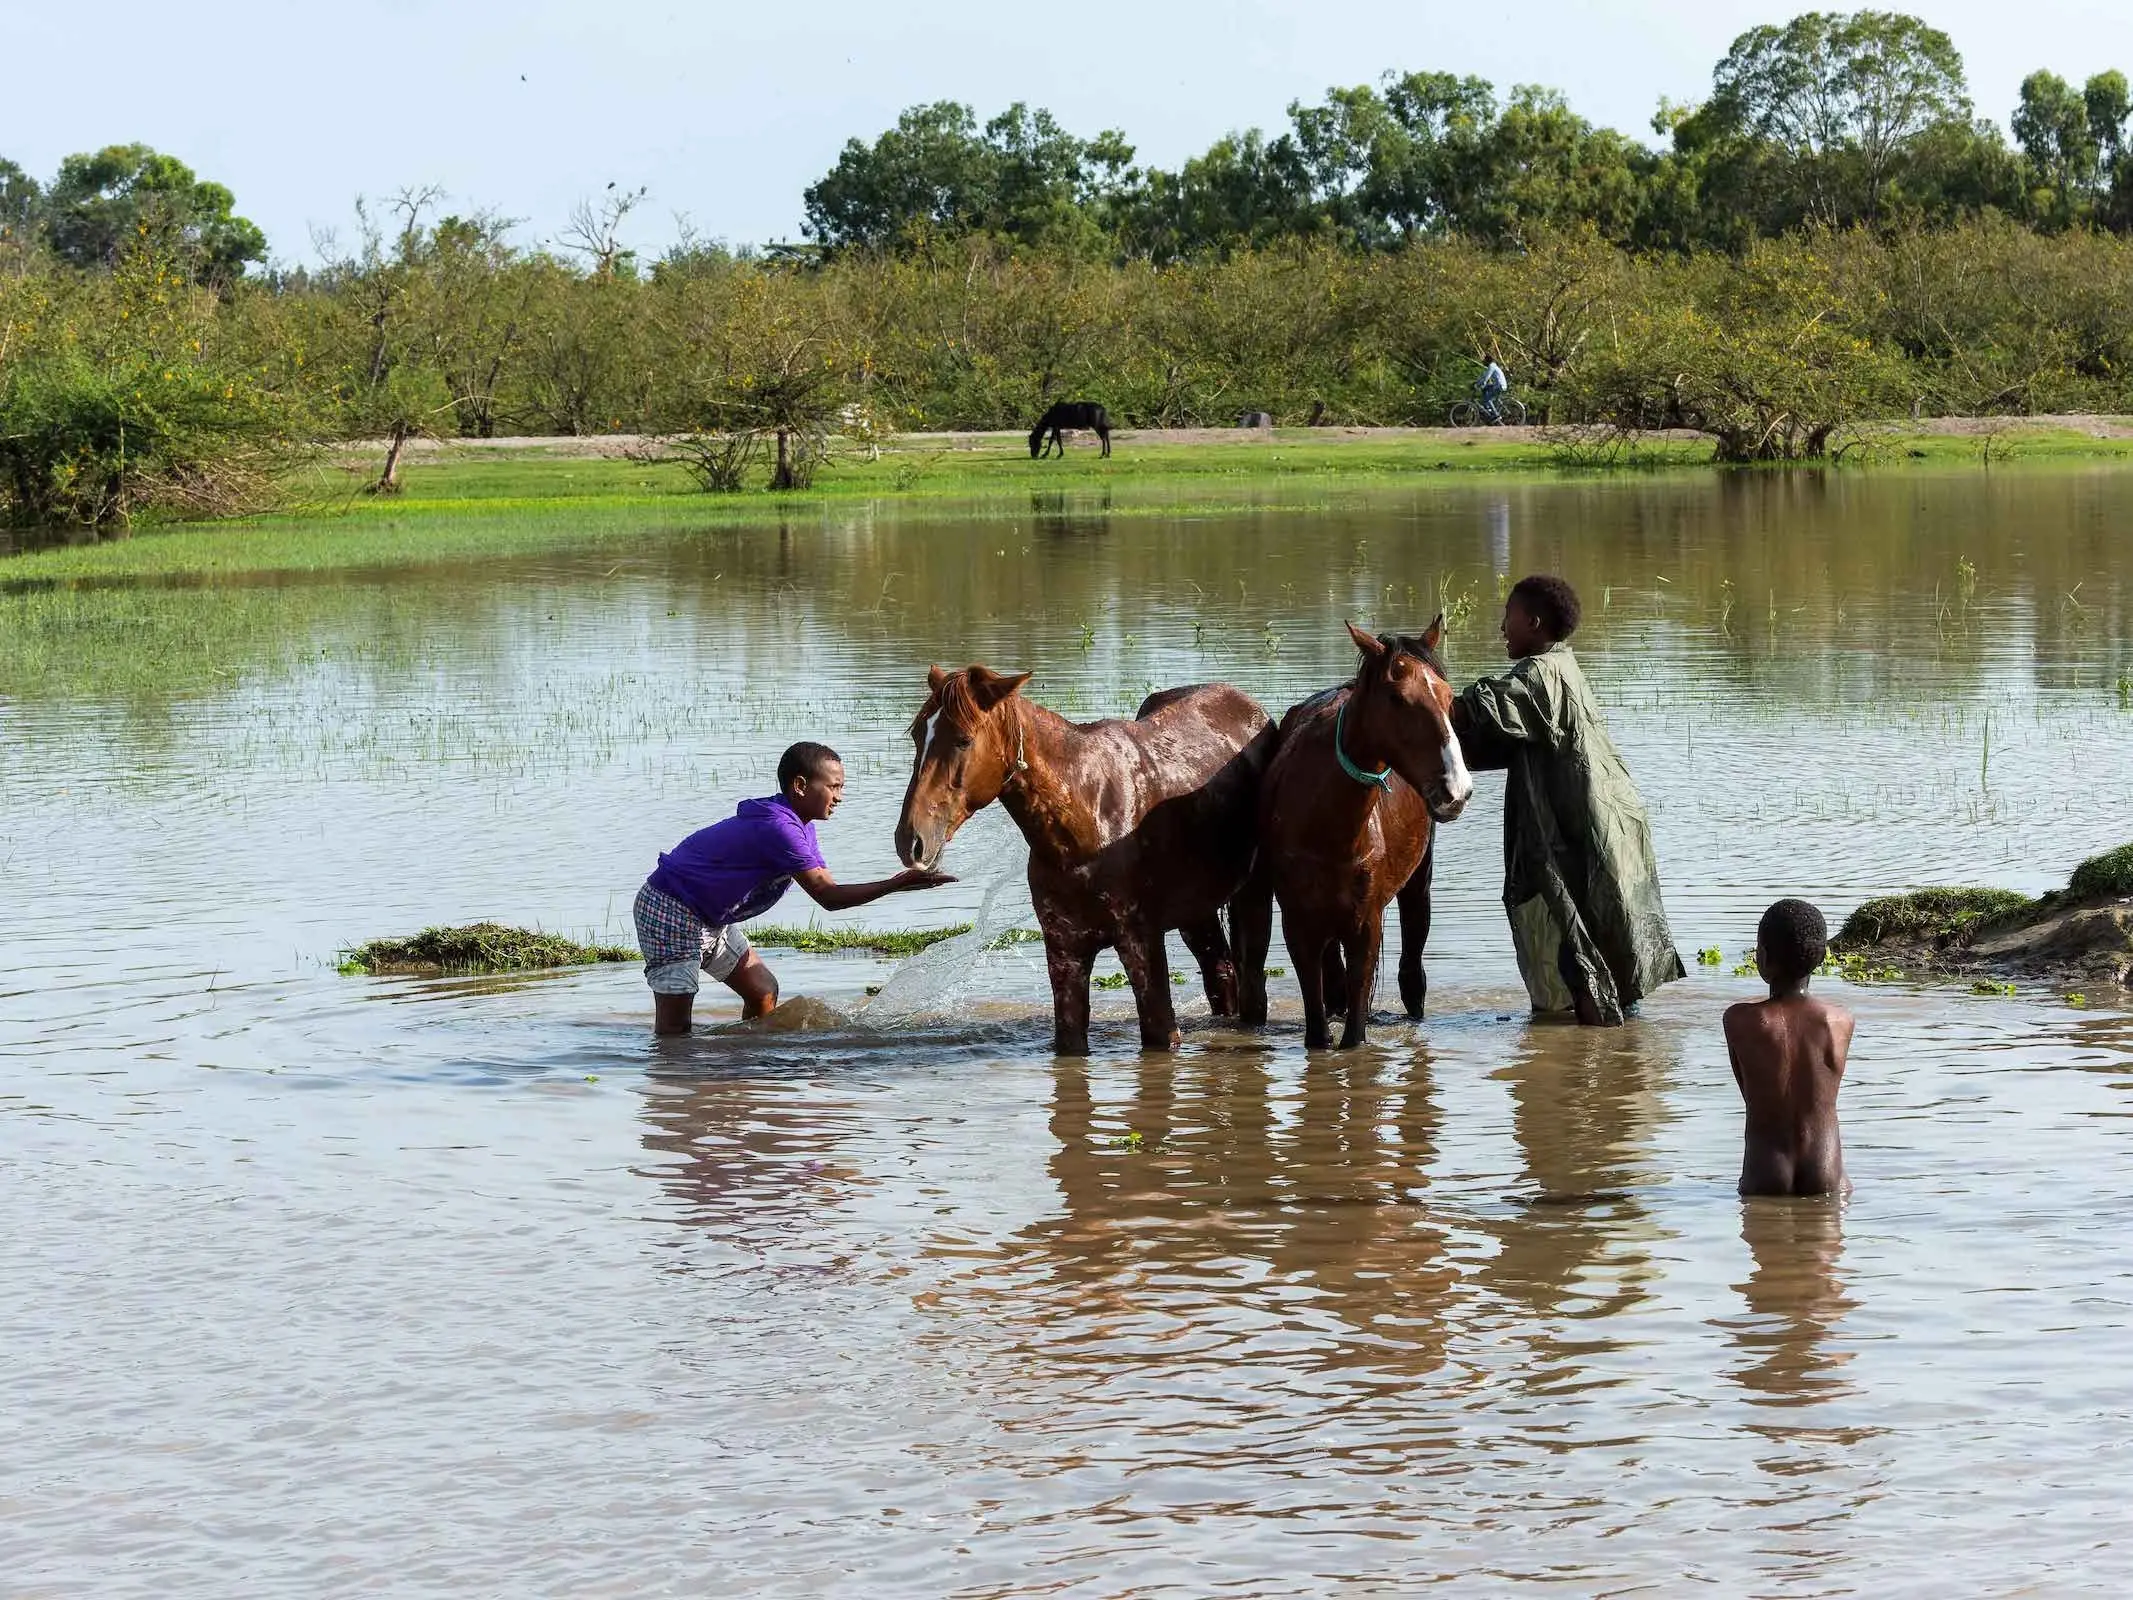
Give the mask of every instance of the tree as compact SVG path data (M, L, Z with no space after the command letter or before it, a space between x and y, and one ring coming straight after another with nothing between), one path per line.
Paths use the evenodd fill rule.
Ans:
M827 440L848 397L847 372L854 365L826 318L820 298L792 292L800 275L786 269L750 269L674 281L668 294L662 330L673 370L661 420L668 431L692 438L772 439L774 446L773 492L807 487L827 450Z
M121 253L109 272L33 271L0 280L0 521L32 526L122 527L143 514L229 516L271 504L306 430L302 398L272 388L227 344L224 311L214 293L194 284L166 243L152 234Z
M2053 72L2035 71L2023 80L2011 125L2015 138L2036 171L2053 192L2052 220L2062 227L2073 220L2077 198L2091 189L2098 171L2099 153L2086 98Z
M43 195L40 185L22 167L10 160L0 157L0 246L26 246L41 222Z
M1940 123L1969 120L1969 106L1961 58L1947 34L1910 15L1861 10L1850 14L1806 13L1781 26L1763 25L1740 36L1715 70L1712 113L1724 130L1744 132L1773 146L1790 160L1808 219L1831 224L1877 219L1884 188L1912 142Z
M629 215L643 202L649 190L642 185L635 191L620 190L610 181L605 194L596 201L587 197L578 200L558 241L566 251L585 257L594 277L602 279L635 275L636 253L622 246L619 231Z
M2101 164L2107 170L2118 162L2126 152L2126 125L2133 112L2133 92L2124 73L2115 69L2093 75L2084 86L2083 97L2091 138L2098 151Z
M189 264L196 282L225 283L242 276L248 263L265 260L267 243L256 225L233 212L234 199L227 187L200 180L186 164L139 143L66 157L44 196L43 211L50 247L63 260L80 268L111 267L136 238L151 233L167 241L176 255Z
M979 129L973 110L962 103L944 101L907 109L871 146L855 138L847 142L834 169L804 191L806 236L832 249L883 248L910 244L924 235L993 232L1027 245L1087 246L1107 233L1110 212L1125 192L1133 150L1115 130L1085 141L1066 131L1047 111L1015 103Z
M1489 158L1486 144L1498 118L1494 90L1485 80L1442 73L1385 74L1384 104L1391 124L1371 153L1370 172L1364 186L1364 199L1371 211L1404 238L1452 227L1471 211L1474 197L1485 184Z
M1311 183L1304 157L1295 140L1286 134L1269 142L1258 129L1219 138L1202 156L1186 161L1178 174L1149 172L1125 230L1129 245L1159 261L1265 242L1308 230L1313 213Z

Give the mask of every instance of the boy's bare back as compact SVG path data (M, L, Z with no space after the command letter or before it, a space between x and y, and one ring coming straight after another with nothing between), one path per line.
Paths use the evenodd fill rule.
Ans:
M1724 1029L1734 1074L1746 1106L1745 1146L1740 1191L1743 1195L1811 1195L1838 1192L1846 1185L1836 1104L1855 1026L1851 1013L1807 994L1802 985L1764 1001L1735 1004L1724 1013Z

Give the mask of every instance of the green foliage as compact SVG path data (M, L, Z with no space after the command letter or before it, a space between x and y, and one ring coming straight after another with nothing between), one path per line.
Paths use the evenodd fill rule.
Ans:
M1738 265L1712 257L1655 269L1614 320L1613 337L1577 375L1577 410L1586 418L1622 429L1687 428L1713 437L1722 462L1784 461L1823 458L1837 430L1864 417L1887 415L1901 404L1906 388L1901 360L1873 337L1881 299L1876 284L1853 271L1836 241L1822 235L1757 244Z
M41 220L43 195L42 187L18 163L0 157L0 247L20 249L27 246Z
M57 273L0 279L0 521L33 526L120 527L144 514L227 516L271 501L305 422L302 402L273 390L228 350L214 295L195 286L152 235L127 252L110 274L91 278Z
M1886 190L1908 152L1930 129L1969 121L1969 107L1961 58L1947 34L1905 14L1864 11L1847 14L1808 12L1781 26L1760 26L1740 36L1714 71L1711 117L1723 134L1756 140L1785 170L1785 182L1806 220L1833 225L1878 218Z
M1889 942L1947 944L1966 941L1985 927L2007 919L2035 904L2027 897L2012 891L1982 888L1932 888L1867 901L1848 917L1830 948L1854 952Z
M345 974L394 975L473 974L546 969L585 964L636 961L640 953L629 947L578 943L560 936L488 922L454 927L432 927L410 938L372 940L343 952L339 970Z
M2077 897L2133 895L2133 843L2085 860L2074 871L2069 879L2068 894Z
M144 235L154 235L162 249L181 260L200 282L227 282L243 275L247 264L266 259L266 241L257 226L234 212L234 197L226 187L199 179L183 162L141 144L128 144L66 157L34 208L50 248L60 260L78 267L112 267Z
M1048 112L1016 103L979 129L970 106L944 101L910 108L870 146L857 139L848 140L834 169L805 191L806 233L829 248L873 248L910 243L933 232L993 234L1029 245L1074 245L1101 237L1095 219L1132 160L1133 151L1115 131L1085 141L1066 132Z
M944 940L970 932L970 924L931 929L885 930L812 926L764 925L745 930L752 943L765 948L785 948L809 954L861 953L882 956L902 956L914 954Z

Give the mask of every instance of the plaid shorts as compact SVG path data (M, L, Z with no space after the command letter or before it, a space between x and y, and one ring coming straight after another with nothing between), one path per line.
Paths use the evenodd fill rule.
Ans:
M696 994L701 971L722 982L731 975L752 949L738 925L709 926L684 903L646 883L639 891L632 908L648 986L657 994Z

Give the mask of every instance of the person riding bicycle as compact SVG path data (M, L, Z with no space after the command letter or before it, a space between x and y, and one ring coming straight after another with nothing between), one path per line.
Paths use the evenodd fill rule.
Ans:
M1502 414L1499 402L1508 391L1508 379L1503 369L1494 357L1489 357L1483 374L1475 386L1479 396L1479 409L1490 424L1502 422Z

